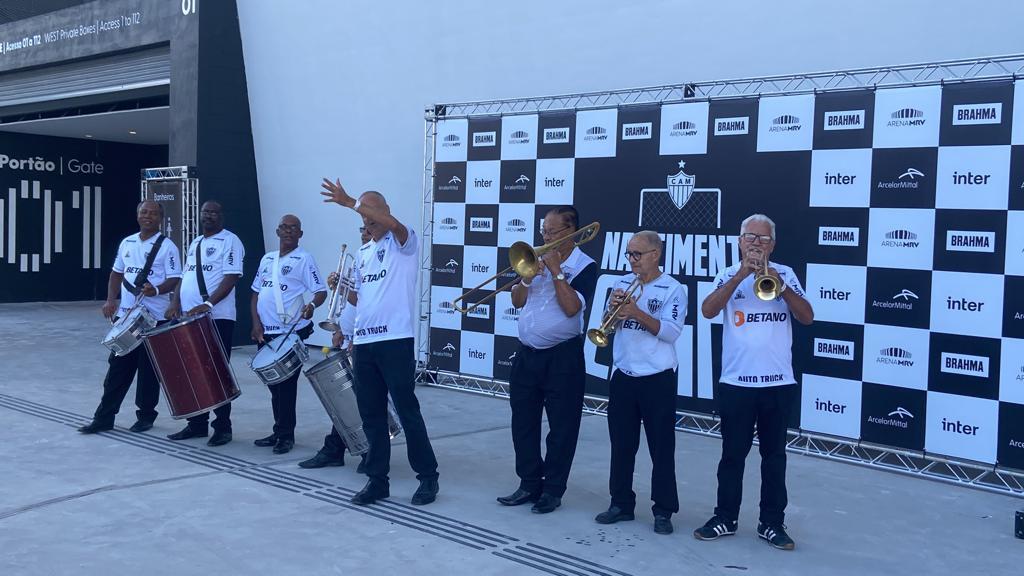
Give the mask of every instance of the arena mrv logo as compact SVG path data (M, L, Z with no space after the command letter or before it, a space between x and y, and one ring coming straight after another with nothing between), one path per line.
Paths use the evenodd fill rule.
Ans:
M561 128L552 128L544 129L543 136L543 144L557 144L568 143L570 139L570 127L563 127Z
M900 127L923 126L926 121L924 112L918 109L907 107L895 111L890 114L890 119L886 124L890 127Z
M492 131L488 132L479 132L473 134L473 147L494 147L496 144L496 132Z
M918 239L918 235L914 232L904 229L896 229L885 233L881 246L885 247L904 248L916 248L920 246Z
M471 217L470 222L470 232L493 232L493 218L477 217Z

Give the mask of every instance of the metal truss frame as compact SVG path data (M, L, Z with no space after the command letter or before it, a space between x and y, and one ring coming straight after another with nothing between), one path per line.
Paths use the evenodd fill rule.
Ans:
M865 89L905 87L1004 79L1024 79L1024 53L1000 56L789 75L784 75L686 83L576 94L437 104L425 109L424 166L421 215L422 259L419 314L418 369L417 382L440 387L504 398L508 398L508 382L428 369L429 352L430 284L433 215L434 147L437 121L443 119L522 114L550 111L565 111L645 104L654 105L679 102ZM790 429L787 446L790 452L830 459L1024 498L1024 472L985 464L802 431ZM713 415L677 410L676 430L720 438L719 420ZM584 412L606 416L607 399L588 395L584 401Z
M199 221L199 181L196 168L191 166L175 166L171 167L145 168L141 171L142 177L140 184L140 199L145 199L149 182L160 181L180 181L182 185L182 220L180 224L183 237L186 240L180 248L183 262L190 241L200 234Z

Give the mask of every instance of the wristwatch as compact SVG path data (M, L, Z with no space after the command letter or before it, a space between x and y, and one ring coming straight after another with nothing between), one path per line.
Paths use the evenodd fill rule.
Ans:
M557 280L564 281L566 278L564 273L560 273L555 276L555 280Z

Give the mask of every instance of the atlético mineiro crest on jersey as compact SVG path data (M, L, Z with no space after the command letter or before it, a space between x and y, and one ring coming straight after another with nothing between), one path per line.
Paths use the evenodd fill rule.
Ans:
M214 247L210 246L205 251L206 258L207 257L212 257L216 250Z
M384 248L380 248L376 253L376 258L377 256L378 261L382 263L386 252Z
M284 276L285 275L289 274L292 269L291 266L286 265L282 267L281 272Z

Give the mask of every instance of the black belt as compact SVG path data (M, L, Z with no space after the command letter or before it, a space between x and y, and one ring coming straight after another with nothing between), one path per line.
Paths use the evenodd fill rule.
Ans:
M584 336L581 334L561 342L553 346L546 348L534 348L525 344L521 342L522 347L533 352L545 352L552 351L567 344L571 344L580 342Z

